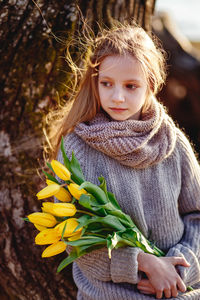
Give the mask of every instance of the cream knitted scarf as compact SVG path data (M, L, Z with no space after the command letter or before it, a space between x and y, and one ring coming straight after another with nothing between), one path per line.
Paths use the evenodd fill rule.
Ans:
M153 98L149 109L141 115L141 120L135 120L115 121L103 112L98 113L94 119L88 123L81 123L76 126L75 133L89 145L94 148L119 161L123 165L124 165L136 168L144 168L156 164L169 156L172 152L174 148L176 140L176 131L175 126L171 118L166 113L164 108L157 100Z

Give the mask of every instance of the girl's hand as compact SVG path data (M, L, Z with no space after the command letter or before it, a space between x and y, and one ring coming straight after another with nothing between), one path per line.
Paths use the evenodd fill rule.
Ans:
M184 292L186 291L186 287L184 283L177 272L175 266L177 265L181 265L185 267L190 267L189 263L183 258L179 257L157 257L153 255L145 253L140 253L138 256L138 269L146 274L152 287L155 291L156 298L161 299L164 292L165 298L177 297L178 291Z
M142 293L145 294L153 295L157 293L156 292L152 285L151 284L149 280L150 279L141 279L137 285L138 290Z

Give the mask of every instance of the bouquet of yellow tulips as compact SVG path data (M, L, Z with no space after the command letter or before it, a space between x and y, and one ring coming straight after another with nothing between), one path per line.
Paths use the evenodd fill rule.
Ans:
M61 202L57 203L51 202L42 202L41 212L36 212L29 214L25 220L32 222L39 231L35 239L35 243L39 245L50 245L42 252L42 257L48 257L56 255L66 250L67 245L72 246L72 250L68 256L59 265L57 271L60 271L79 257L96 249L103 247L108 247L108 254L110 258L112 249L126 246L139 247L144 251L159 256L164 256L163 252L147 240L139 230L129 216L122 211L115 197L111 192L107 191L106 182L103 177L99 177L100 184L96 185L85 180L84 176L79 163L73 152L71 162L65 153L63 140L62 138L61 145L61 149L64 161L64 165L55 160L47 164L53 174L45 172L47 186L37 194L38 199L45 199L54 195ZM61 178L60 182L57 178Z

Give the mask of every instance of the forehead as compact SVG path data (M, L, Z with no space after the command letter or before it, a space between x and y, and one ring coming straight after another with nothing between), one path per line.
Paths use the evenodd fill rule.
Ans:
M140 62L135 58L132 56L127 54L122 56L118 55L114 55L106 57L101 63L99 67L99 77L112 77L110 78L117 77L123 77L123 79L127 79L128 80L136 78L134 77L138 77L142 80L146 79L145 78L144 72L142 70Z

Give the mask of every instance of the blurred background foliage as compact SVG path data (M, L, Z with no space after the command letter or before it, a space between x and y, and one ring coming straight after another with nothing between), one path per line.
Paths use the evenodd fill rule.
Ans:
M80 12L87 20L90 27L97 33L98 25L111 27L113 20L126 21L130 23L133 19L149 32L152 28L156 35L161 39L168 54L169 74L166 86L159 95L159 99L169 108L170 113L191 137L198 152L200 143L200 68L199 53L192 45L190 41L177 32L176 27L167 14L157 14L152 18L156 3L154 0L97 0L79 0L73 1L65 0L40 0L36 2L29 0L1 0L0 5L0 98L1 103L0 124L0 152L1 174L0 201L0 248L1 252L0 259L0 300L35 299L33 300L76 299L76 289L71 274L71 267L56 275L56 268L59 262L64 258L65 254L46 260L41 258L41 247L36 247L33 242L36 232L30 224L25 224L21 218L29 213L39 209L40 205L36 199L35 195L38 190L44 186L45 179L41 174L41 169L43 165L43 127L45 123L45 117L49 111L68 100L69 92L67 83L71 74L65 59L65 47L68 40L81 34L82 22L80 18Z

